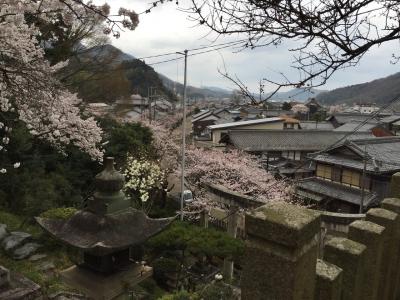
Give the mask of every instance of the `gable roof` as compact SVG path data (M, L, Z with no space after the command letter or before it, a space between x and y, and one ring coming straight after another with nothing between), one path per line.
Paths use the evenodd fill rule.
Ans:
M388 124L396 122L400 120L400 115L391 115L386 117L385 117L381 119L382 124L383 123L387 123L385 124L390 123Z
M304 130L333 130L334 128L334 126L332 124L332 123L324 121L320 122L312 121L300 121L300 127Z
M334 131L350 132L356 130L360 132L365 131L363 132L368 132L372 131L372 129L379 126L379 124L378 122L370 121L363 124L363 121L352 121L345 123L345 124L334 129Z
M394 136L392 137L380 137L354 140L350 142L348 141L314 157L313 160L338 165L345 166L351 168L362 170L364 166L363 157L367 154L366 170L369 172L380 173L395 172L400 170L400 165L399 161L400 153L400 137ZM340 153L342 148L347 148L355 154L358 159Z
M371 115L369 114L353 113L337 113L327 118L328 122L329 121L333 119L337 119L336 120L339 124L343 124L355 121L361 122L366 120L369 119L371 120L369 121L378 121L378 119L376 116L371 118Z
M228 132L230 142L237 148L246 151L254 152L273 151L317 151L326 148L343 138L348 133L342 132L336 132L329 130L247 130L232 130ZM353 139L371 137L372 135L368 133L357 133L351 137Z
M212 130L219 129L225 129L237 127L243 127L252 125L268 123L279 122L283 122L283 118L265 118L261 119L251 120L245 121L231 122L222 124L212 125L208 126L208 128Z

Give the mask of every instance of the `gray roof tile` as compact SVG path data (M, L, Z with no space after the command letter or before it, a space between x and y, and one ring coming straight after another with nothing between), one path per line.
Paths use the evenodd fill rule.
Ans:
M255 152L270 151L316 151L321 150L333 144L345 136L346 133L327 130L231 130L229 133L229 137L232 144L237 148L242 150ZM367 133L357 133L351 136L352 139L371 137L371 134Z

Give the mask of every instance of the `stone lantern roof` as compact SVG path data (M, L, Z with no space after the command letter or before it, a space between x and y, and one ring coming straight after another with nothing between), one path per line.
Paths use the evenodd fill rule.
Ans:
M99 215L87 210L80 210L68 220L37 218L36 219L40 226L60 241L85 251L89 251L98 255L104 255L127 247L141 244L154 235L166 228L174 218L152 219L148 217L141 211L131 208L125 211L117 214L107 215Z
M90 199L87 208L80 210L68 219L50 219L37 217L36 220L43 229L59 240L67 244L87 252L97 255L105 255L128 247L142 244L149 238L163 230L173 221L174 217L170 218L154 219L150 218L143 212L129 207L129 203L122 191L124 183L124 176L114 169L113 162L113 158L105 158L105 169L95 177L96 190L93 199Z

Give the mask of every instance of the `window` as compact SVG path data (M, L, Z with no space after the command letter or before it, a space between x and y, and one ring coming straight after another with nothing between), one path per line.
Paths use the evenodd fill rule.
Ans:
M333 167L332 172L332 181L339 182L341 182L341 168L337 167Z
M322 178L331 179L332 177L332 170L331 166L327 165L318 164L317 167L317 176Z
M347 185L360 187L360 173L355 171L345 169L342 173L342 183Z

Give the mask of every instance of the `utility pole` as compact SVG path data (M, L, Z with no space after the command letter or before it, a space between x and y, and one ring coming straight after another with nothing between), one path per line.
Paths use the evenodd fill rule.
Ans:
M185 187L184 187L185 165L185 149L186 139L185 141L186 135L186 97L187 75L187 58L188 50L184 50L184 52L178 52L176 53L184 55L184 87L182 103L183 112L182 131L182 139L181 152L182 156L181 161L181 189L180 206L181 210L180 215L180 219L182 222L183 218L184 194Z
M361 198L359 210L359 213L362 214L364 209L365 188L366 168L367 160L366 144L365 147L363 159L363 166L362 181Z

